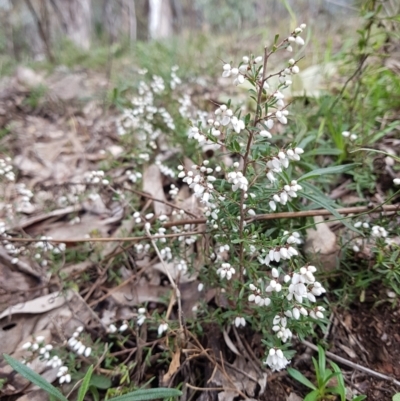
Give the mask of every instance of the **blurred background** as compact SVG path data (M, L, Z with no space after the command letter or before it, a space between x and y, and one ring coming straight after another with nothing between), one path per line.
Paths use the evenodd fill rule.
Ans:
M101 52L101 47L113 46L112 51L114 55L135 46L136 42L173 38L196 40L200 37L209 44L212 39L213 47L223 46L226 53L234 52L246 42L247 49L250 45L260 47L260 41L277 33L286 34L299 23L306 22L313 29L308 33L312 38L314 55L318 58L324 57L332 47L339 48L344 39L343 34L353 27L361 1L343 0L251 0L247 1L229 0L0 0L0 68L2 72L12 66L13 62L36 61L64 62L78 52L82 58L84 51ZM390 2L384 2L387 8L391 7Z

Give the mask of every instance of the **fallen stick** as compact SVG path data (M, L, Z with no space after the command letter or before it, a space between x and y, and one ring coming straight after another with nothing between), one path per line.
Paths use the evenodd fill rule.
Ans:
M336 355L326 350L325 353L328 358L357 370L361 371L375 377L385 380L389 381L398 386L400 386L400 381L399 381L392 377L375 371L363 366ZM304 339L301 343L314 350L318 352L318 347L315 345L305 340Z

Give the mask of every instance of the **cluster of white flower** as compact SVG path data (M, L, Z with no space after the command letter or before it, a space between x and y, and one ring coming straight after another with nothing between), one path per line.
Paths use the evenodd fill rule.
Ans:
M230 280L235 273L235 269L228 263L222 263L220 268L217 269L217 273L221 278L222 279L227 278L225 279Z
M376 225L374 225L371 229L371 235L376 238L386 238L388 235L388 233L384 227Z
M173 184L170 185L169 195L170 195L172 199L175 199L179 192L179 188L177 187Z
M85 355L83 356L88 357L90 356L92 351L91 347L89 347L85 346L79 338L84 329L83 326L79 326L73 334L69 339L67 343L70 348L79 355Z
M107 329L107 332L113 334L117 332L117 331L121 333L125 332L129 327L128 323L125 320L118 329L117 326L113 324L110 324Z
M110 181L104 178L105 174L104 171L100 170L96 171L89 171L84 174L84 178L86 182L93 184L99 184L108 185Z
M276 315L273 320L273 325L272 330L277 333L276 334L277 337L282 340L283 343L285 343L292 337L292 333L291 330L286 327L287 325L287 320L286 316Z
M241 326L244 327L246 326L246 321L244 317L242 316L237 316L234 321L235 326L238 328Z
M22 254L22 255L26 253L26 249L25 246L17 246L10 242L6 240L3 240L2 243L4 247L8 254L13 256L12 260L11 258L11 263L16 265L19 261L19 257L18 256Z
M291 45L292 43L296 43L298 45L303 46L305 43L303 39L299 36L303 31L306 27L306 24L303 23L292 32L291 37L290 35L287 39L288 45L285 49L291 52L293 50Z
M177 76L176 71L180 70L179 69L179 66L176 65L171 67L171 75L170 88L173 90L175 90L177 86L181 84L182 83L181 79Z
M262 296L262 292L260 288L256 287L254 284L250 284L249 287L252 292L249 296L248 299L249 302L253 302L257 305L261 307L262 306L266 306L270 305L271 301L270 298Z
M266 164L268 170L267 177L272 183L277 180L274 175L274 173L281 173L284 169L288 168L290 160L296 161L300 161L300 155L304 153L304 149L297 147L293 149L290 148L285 150L281 150L278 155L271 158Z
M291 185L285 185L282 190L277 193L273 195L273 200L269 201L269 205L272 211L275 211L277 207L276 203L279 203L285 206L287 202L292 200L292 198L296 198L297 196L297 191L302 190L302 188L299 184L298 185L296 180L292 180L290 184Z
M381 238L383 239L387 245L391 245L393 242L389 237L388 239L389 234L387 230L383 227L378 225L373 225L372 228L368 222L363 222L359 221L354 224L354 228L362 228L369 231L370 235L374 241ZM368 238L364 239L360 238L356 238L353 242L352 248L354 252L360 252L361 248L364 246L364 242L368 242L370 239Z
M271 369L272 371L285 369L286 367L290 362L284 355L281 349L274 348L270 348L268 356L265 362Z
M15 181L15 174L13 171L12 160L9 156L4 159L0 159L0 176L4 176L7 180L11 182Z
M183 96L182 97L178 99L179 105L180 103L179 112L180 114L183 118L188 119L191 117L190 109L192 105L191 97L187 94L183 94Z
M163 175L171 178L175 178L175 173L172 169L165 165L160 162L162 161L156 160L155 164L159 167L160 171Z
M352 134L348 131L343 131L342 134L343 137L348 138L353 141L354 141L359 137L355 134Z
M232 184L232 191L236 191L239 189L245 192L247 192L249 183L247 179L243 174L241 171L233 171L228 173L227 178L228 178L228 182Z
M294 256L298 256L298 254L297 250L288 244L289 245L274 248L269 250L268 254L263 258L259 258L260 263L267 265L269 265L272 261L278 262L282 259L283 260L287 260L293 257Z
M51 352L53 349L53 345L44 343L45 337L43 336L36 336L38 337L33 337L33 341L23 344L22 349L29 351L33 354L28 359L24 358L22 361L22 363L29 365L31 360L38 356L41 360L47 360L46 366L50 366L54 369L59 368L57 374L60 384L67 383L71 382L71 376L68 372L68 367L64 366L62 361L59 356L55 355L51 356Z
M20 195L18 199L15 201L17 201L16 210L18 212L26 213L30 213L34 210L34 206L32 205L31 200L33 198L33 194L31 190L27 189L25 184L23 183L17 183L15 186L16 192Z
M58 371L57 376L59 379L59 383L62 384L65 382L65 383L69 383L71 380L71 376L68 372L68 367L66 366L61 366Z
M244 83L246 77L247 71L251 70L251 66L261 63L263 60L263 56L253 57L243 56L242 61L238 67L234 67L232 68L231 64L227 63L223 65L223 70L222 77L226 78L230 77L234 77L233 84L238 85Z
M132 183L136 183L142 178L142 174L139 172L133 172L129 170L125 172L125 174Z
M138 311L137 321L137 325L140 326L145 322L146 318L146 309L144 308L139 308Z
M208 160L204 160L202 166L193 165L191 170L188 171L181 165L178 166L179 173L177 178L182 178L182 181L187 183L189 188L193 189L195 196L199 198L201 202L208 206L213 200L213 196L212 192L214 188L213 183L216 179L215 175L210 175L214 172L214 168L207 167L209 163Z
M164 91L165 89L165 84L163 78L159 76L155 75L153 75L151 84L150 85L152 89L155 94L158 94Z
M216 109L215 113L216 119L214 120L211 119L207 122L215 128L211 131L212 135L217 137L221 134L218 128L227 126L230 122L235 132L239 134L245 127L244 121L239 119L233 115L233 111L223 104Z

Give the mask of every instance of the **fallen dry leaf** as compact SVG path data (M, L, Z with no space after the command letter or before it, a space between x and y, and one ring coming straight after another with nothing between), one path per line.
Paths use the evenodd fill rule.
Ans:
M307 235L304 248L304 251L309 254L310 262L315 264L326 270L331 270L335 268L337 264L337 257L339 249L336 240L336 236L330 229L321 216L317 216L313 218L316 224L315 229L311 228L307 230Z
M166 198L164 192L162 181L162 176L160 170L158 166L153 164L144 169L142 181L143 181L143 192L150 194L154 198L163 202L153 202L154 211L156 215L169 214L170 208L165 204Z
M178 370L180 366L180 358L181 354L179 346L178 348L177 346L176 351L173 355L172 359L167 372L162 378L162 382L164 386L168 386L169 382L172 377Z

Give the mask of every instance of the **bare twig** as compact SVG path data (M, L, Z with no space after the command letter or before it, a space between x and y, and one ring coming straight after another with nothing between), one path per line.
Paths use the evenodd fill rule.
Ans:
M363 372L375 377L385 380L389 381L398 386L400 386L400 381L399 381L392 377L375 371L363 366L336 355L326 350L325 353L328 358L343 364L352 368ZM302 343L313 350L318 351L318 347L311 343L303 339Z
M54 243L65 243L67 244L85 242L132 242L145 240L147 239L174 238L182 236L187 236L205 234L207 231L193 231L191 232L186 232L170 234L147 236L128 237L92 238L60 239L52 239L47 241ZM295 218L319 216L328 216L333 215L331 211L324 209L316 209L316 210L262 214L246 219L247 223L258 221L289 218ZM381 205L374 207L365 206L342 208L334 209L339 214L345 215L354 214L359 214L352 217L358 217L361 215L380 211L383 213L400 212L400 203L393 205ZM196 219L187 219L171 222L164 223L163 226L167 228L174 226L180 226L189 224L196 225L204 224L208 221L204 218L198 218ZM14 238L0 237L0 240L11 242L36 242L43 241L42 239L24 238Z
M183 336L185 333L183 323L182 314L181 293L167 266L166 266L162 256L158 248L158 247L150 233L149 229L145 224L145 230L151 242L153 247L156 252L159 259L170 282L170 283L174 290L178 306L178 319L180 327L181 333Z

